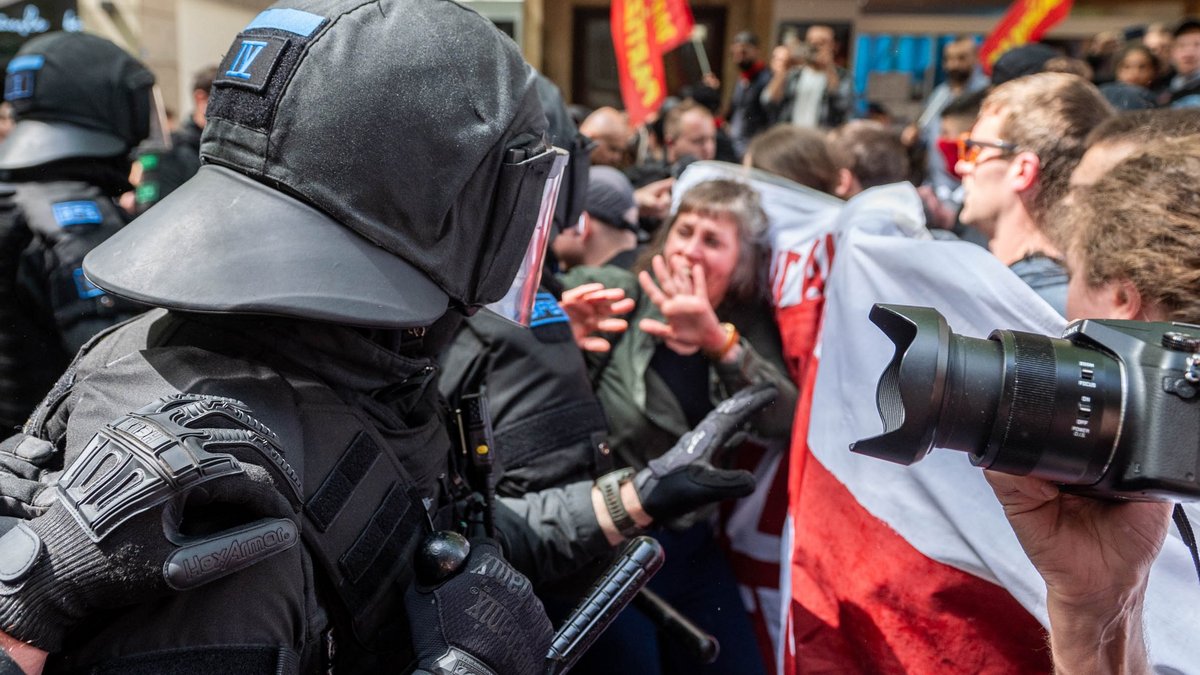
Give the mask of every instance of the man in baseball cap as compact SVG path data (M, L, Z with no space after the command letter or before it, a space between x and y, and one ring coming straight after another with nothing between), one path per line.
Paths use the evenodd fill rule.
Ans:
M553 250L560 263L566 268L582 265L596 266L610 264L629 269L636 260L638 241L637 209L632 185L622 172L611 167L595 166L590 170L584 211L575 226L565 229L553 242Z

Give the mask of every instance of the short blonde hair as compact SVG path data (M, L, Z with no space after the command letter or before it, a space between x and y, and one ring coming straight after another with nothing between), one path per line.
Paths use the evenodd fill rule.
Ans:
M1064 73L1038 73L1006 82L995 88L984 100L981 106L981 114L1000 114L1003 118L999 140L1016 145L1019 151L1029 151L1037 155L1040 163L1038 184L1032 210L1035 221L1042 226L1047 213L1067 192L1070 176L1086 149L1085 140L1092 129L1114 114L1112 107L1093 84L1075 75Z

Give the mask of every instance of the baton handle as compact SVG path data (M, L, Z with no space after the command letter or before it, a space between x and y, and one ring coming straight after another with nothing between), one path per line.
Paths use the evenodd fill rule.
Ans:
M567 672L649 580L661 567L666 557L660 544L650 537L640 536L631 540L621 554L600 578L558 631L547 654L546 675L558 675Z
M699 662L707 665L715 662L720 652L720 646L717 638L705 631L655 593L644 588L633 601L634 605L668 636L682 646Z

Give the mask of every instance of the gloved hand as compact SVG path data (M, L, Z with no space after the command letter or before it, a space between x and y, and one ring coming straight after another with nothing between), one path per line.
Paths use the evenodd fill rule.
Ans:
M643 510L657 522L670 521L706 505L727 499L744 497L754 491L755 478L745 470L729 470L716 468L720 453L734 445L735 435L748 419L775 399L778 390L770 384L760 384L743 389L721 403L692 430L681 437L672 449L647 464L633 479Z
M55 447L47 441L18 432L0 443L0 517L11 517L27 519L40 515L48 509L53 497L45 492L51 482L50 467L55 459Z
M94 611L138 603L156 595L193 588L246 567L294 546L298 541L299 481L284 460L273 433L253 418L241 402L217 397L181 395L164 399L110 423L94 437L53 486L58 496L46 513L17 525L0 538L0 631L47 651L57 650L67 629Z
M414 582L406 593L406 606L421 670L436 675L523 675L543 672L554 631L540 601L534 594L529 580L504 560L497 544L490 539L475 539L468 546L464 538L451 533L470 551L458 572L437 583Z

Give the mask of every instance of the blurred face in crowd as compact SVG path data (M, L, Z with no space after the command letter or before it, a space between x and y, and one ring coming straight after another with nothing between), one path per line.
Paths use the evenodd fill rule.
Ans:
M617 167L621 167L625 165L626 140L621 134L613 133L599 134L591 139L595 144L590 155L591 164Z
M678 135L670 142L668 150L668 160L672 163L689 154L699 160L710 160L715 157L716 147L716 132L715 121L711 115L702 110L694 109L684 113L680 119L680 126Z
M1120 82L1132 85L1148 88L1156 77L1156 69L1150 54L1139 49L1133 49L1125 54L1116 67L1116 79Z
M567 227L550 241L550 248L562 266L568 269L583 263L585 250L584 249L583 234L579 225ZM581 223L590 217L585 211L580 218Z
M973 40L959 40L947 44L943 51L943 66L948 80L952 83L958 85L965 84L970 78L976 63L976 49Z
M806 32L806 42L811 52L811 59L815 65L823 67L833 63L835 43L835 37L833 29L829 26L813 25Z
M731 57L738 66L741 71L749 70L758 61L759 55L758 47L746 42L736 42L731 45L730 50Z
M706 281L709 301L713 307L719 306L724 298L740 256L739 225L732 217L724 216L714 218L690 211L677 216L666 239L663 252L664 257L675 268L678 259L682 258L692 265L703 266Z
M1171 60L1178 73L1186 75L1200 71L1200 30L1192 30L1181 35L1174 39L1171 50Z
M4 102L0 104L0 141L4 140L12 130L15 125L15 120L11 103ZM134 166L140 166L137 162Z
M1157 57L1160 63L1165 69L1165 64L1169 64L1171 57L1171 48L1173 40L1171 33L1163 29L1148 31L1141 42Z
M591 164L621 167L625 165L628 144L633 133L624 114L612 108L605 107L595 111L586 118L580 126L580 133L592 140L595 145L590 156Z
M990 237L994 234L996 221L1004 210L1010 206L1016 197L1006 180L1012 157L1011 153L999 148L983 147L972 163L961 157L956 166L957 172L961 175L965 191L960 220L964 223L975 227ZM989 143L1001 143L1006 141L1000 137L1003 118L1000 111L981 112L969 135L972 140Z

